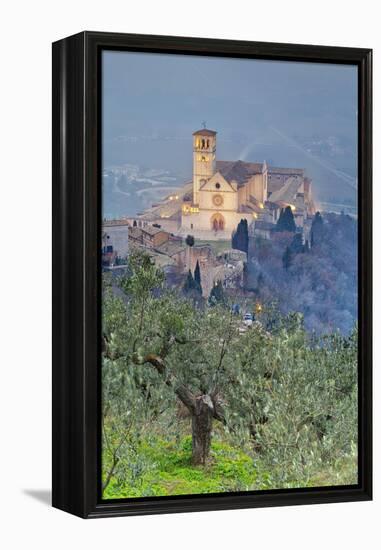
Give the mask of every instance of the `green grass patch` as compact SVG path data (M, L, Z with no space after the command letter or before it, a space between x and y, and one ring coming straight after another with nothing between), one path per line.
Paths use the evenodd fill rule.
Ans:
M256 484L257 475L252 458L240 450L220 441L212 441L210 459L207 465L195 467L191 463L191 436L185 436L177 445L174 441L169 442L159 438L154 440L141 442L138 451L139 458L146 467L141 469L141 475L137 477L132 475L128 476L128 464L126 475L119 477L115 476L107 487L104 495L105 499L150 496L162 496L227 492L251 490ZM136 468L132 461L130 467L132 473Z
M314 471L307 471L293 475L291 465L277 463L270 467L258 456L251 456L215 436L211 446L210 458L206 466L192 466L191 461L191 436L184 436L176 440L167 441L158 435L142 440L131 455L121 457L118 469L104 492L104 499L111 499L215 493L288 488L312 487L357 484L357 462L354 454L341 457L333 463L319 463ZM104 464L104 481L110 464L110 458L105 451L103 458Z

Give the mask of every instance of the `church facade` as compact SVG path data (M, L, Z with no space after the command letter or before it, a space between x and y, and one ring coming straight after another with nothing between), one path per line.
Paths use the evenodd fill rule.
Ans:
M282 209L288 206L292 209L297 226L303 228L306 220L314 214L311 180L306 177L303 168L284 168L269 166L266 162L260 163L217 160L217 132L204 128L193 133L193 170L192 181L186 184L176 195L172 195L142 215L144 219L157 222L181 235L191 234L197 238L207 240L230 239L232 233L236 228L241 219L246 219L253 230L257 227L275 225Z

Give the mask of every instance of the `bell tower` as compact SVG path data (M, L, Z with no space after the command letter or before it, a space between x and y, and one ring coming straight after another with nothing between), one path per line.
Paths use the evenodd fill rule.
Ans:
M217 132L204 128L193 133L193 204L199 204L199 191L202 180L206 180L213 176L216 170L216 138Z

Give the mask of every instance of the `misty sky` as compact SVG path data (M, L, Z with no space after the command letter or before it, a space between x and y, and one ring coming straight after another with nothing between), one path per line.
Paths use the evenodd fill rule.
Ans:
M169 168L187 176L191 173L191 133L202 126L202 121L218 132L217 158L228 160L267 160L277 165L305 167L323 190L340 185L349 196L356 194L346 180L347 175L356 178L357 160L357 70L355 66L326 64L270 61L192 56L104 51L103 56L103 155L104 167L117 164L134 163L148 167ZM308 148L311 141L326 140L332 142L332 137L340 146L339 154L311 153Z

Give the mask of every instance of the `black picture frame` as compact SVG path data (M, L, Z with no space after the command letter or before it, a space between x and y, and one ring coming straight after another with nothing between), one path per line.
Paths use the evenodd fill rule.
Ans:
M82 32L53 44L53 291L53 506L84 518L244 508L368 500L372 497L372 220L372 51L367 49L268 43L162 36L91 32ZM100 431L99 427L100 389L100 232L101 216L100 203L101 143L100 93L101 75L100 52L105 49L248 58L273 60L318 62L358 65L358 83L359 157L358 161L359 265L359 481L358 485L312 489L275 490L244 493L194 496L141 498L128 501L101 501L100 496Z

